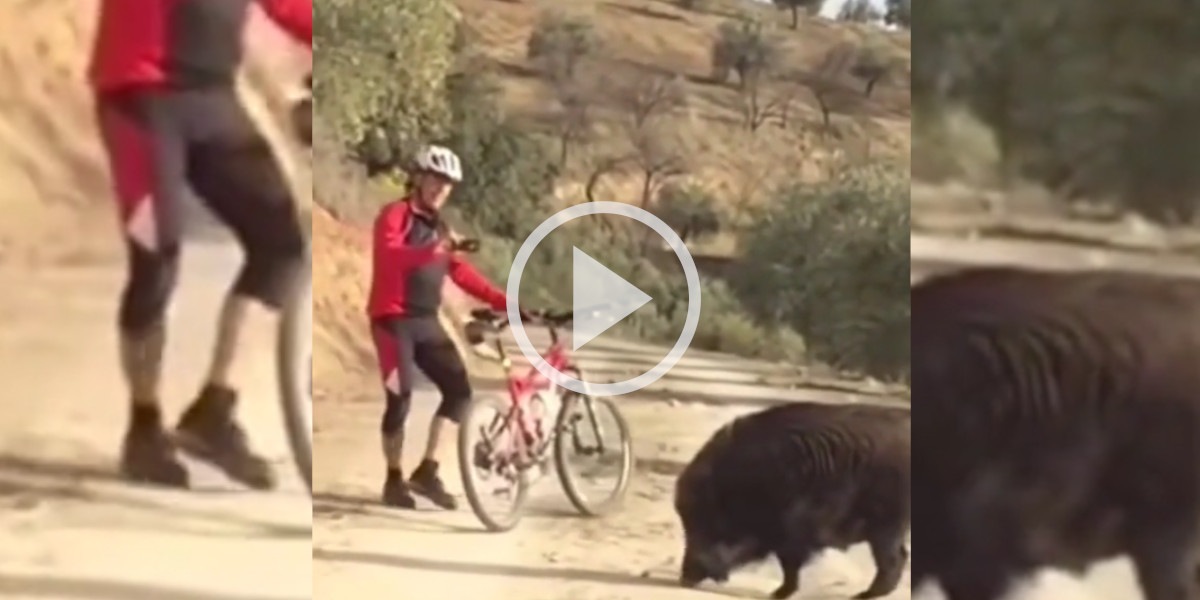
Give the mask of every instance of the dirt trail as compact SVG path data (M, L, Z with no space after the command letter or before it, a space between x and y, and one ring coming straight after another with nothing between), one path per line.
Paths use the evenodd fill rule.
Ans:
M381 474L378 452L378 391L351 380L332 397L317 404L316 499L314 505L314 596L318 598L381 597L386 592L434 597L453 596L487 600L676 600L709 597L762 598L779 583L774 565L736 576L728 587L695 591L679 589L674 583L681 542L671 504L674 474L708 436L735 415L751 409L746 406L709 402L680 403L636 398L621 401L634 432L640 468L625 508L607 519L587 520L575 516L552 477L540 480L530 516L514 531L503 534L485 534L467 507L454 514L429 511L403 513L376 507ZM831 552L805 573L801 599L844 598L866 588L874 569L865 546L848 553ZM408 448L417 449L424 446L424 430L438 399L432 390L419 391ZM456 471L449 472L446 481L455 490L462 489ZM889 600L909 599L906 582ZM678 368L684 371L702 368L685 358ZM736 382L747 374L730 370L726 379ZM702 365L707 358L691 359Z
M603 520L585 520L574 515L553 478L541 480L530 516L515 530L505 534L485 534L466 507L452 514L429 510L413 513L387 510L377 505L381 473L376 436L380 406L379 392L357 376L319 382L327 394L317 406L313 558L313 592L315 598L382 597L386 594L468 597L479 600L683 600L708 597L763 598L779 583L773 563L734 577L730 585L689 592L673 586L682 542L670 503L675 473L714 429L750 407L718 401L674 402L634 396L622 399L621 406L633 426L640 468L625 509ZM1105 562L1082 582L1054 573L1043 574L1014 593L1012 600L1135 600L1138 596L1127 561ZM829 551L805 572L799 600L842 600L865 588L874 568L865 546L846 552ZM424 430L438 399L433 390L418 391L409 448L418 449L424 446ZM912 595L907 578L889 599L943 600L939 590L929 588ZM724 372L707 366L709 380L742 381L753 364L730 360L741 367ZM593 351L590 356L600 364L630 356ZM683 360L678 369L688 373L712 357ZM454 490L462 489L456 472L450 472L446 480Z
M120 263L106 260L35 268L28 265L0 264L5 293L0 303L0 375L6 400L0 404L0 597L7 599L185 600L298 599L311 597L310 501L288 461L276 399L268 323L252 332L246 352L244 417L258 445L277 463L285 478L283 491L273 494L242 492L202 465L192 465L198 492L176 493L130 487L113 479L116 452L127 413L113 350L114 295L121 283ZM203 243L189 247L174 317L166 380L169 418L175 419L202 376L212 332L209 325L240 259L233 246Z

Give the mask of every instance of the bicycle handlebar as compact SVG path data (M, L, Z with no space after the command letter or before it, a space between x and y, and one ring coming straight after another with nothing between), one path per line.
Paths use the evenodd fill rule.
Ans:
M546 311L542 312L527 313L528 318L522 320L534 324L542 324L554 329L561 327L573 321L573 311L567 311L561 312ZM470 312L472 318L502 330L509 325L506 313L487 309L475 309Z
M473 346L478 346L484 342L489 329L492 334L499 334L510 324L506 313L489 309L475 309L470 313L473 320L464 327L464 333L469 343ZM541 324L548 327L552 344L558 344L560 338L558 329L574 319L573 311L557 312L546 311L533 313L525 312L523 322ZM507 367L511 365L501 337L497 335L493 335L493 343L496 354L493 358L499 358L500 362Z

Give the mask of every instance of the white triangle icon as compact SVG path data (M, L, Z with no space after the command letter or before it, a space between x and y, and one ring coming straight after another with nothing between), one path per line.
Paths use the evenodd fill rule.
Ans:
M573 295L572 299L573 317L573 349L578 349L650 301L651 297L576 247L573 247Z

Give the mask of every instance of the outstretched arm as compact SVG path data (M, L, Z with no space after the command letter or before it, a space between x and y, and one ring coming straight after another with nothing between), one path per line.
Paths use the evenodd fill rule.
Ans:
M448 274L452 281L460 288L473 297L487 304L494 310L504 312L507 308L508 300L506 294L498 288L468 262L456 255L451 255Z
M312 0L257 0L267 15L297 41L312 47L313 22L312 17Z

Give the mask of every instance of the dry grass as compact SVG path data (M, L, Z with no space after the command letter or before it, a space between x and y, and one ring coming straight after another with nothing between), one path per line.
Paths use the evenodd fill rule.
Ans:
M908 63L911 48L908 33L887 33L856 24L838 23L816 18L803 20L798 31L787 29L787 14L753 2L722 0L707 12L686 11L665 0L578 0L567 5L548 1L455 0L489 58L496 62L502 78L506 106L512 114L543 125L554 118L554 93L525 58L525 44L543 9L555 8L585 15L594 25L607 50L598 68L605 79L619 81L642 69L683 76L689 99L687 109L677 120L690 161L690 177L724 197L746 197L748 182L763 188L787 178L821 179L845 164L883 155L907 161L910 149L910 96L907 77L900 75L848 115L835 117L838 135L827 136L820 125L820 112L810 94L801 94L793 126L786 131L770 125L751 136L742 125L740 98L733 87L710 82L709 49L721 23L738 10L751 10L780 25L791 64L815 68L828 50L844 43L861 43L868 39L887 48L900 62ZM596 158L619 152L624 144L619 123L626 115L610 103L600 103L594 135L573 160L559 196L570 202L578 201L582 183ZM630 178L618 178L600 192L604 199L627 200L636 196L637 182Z

